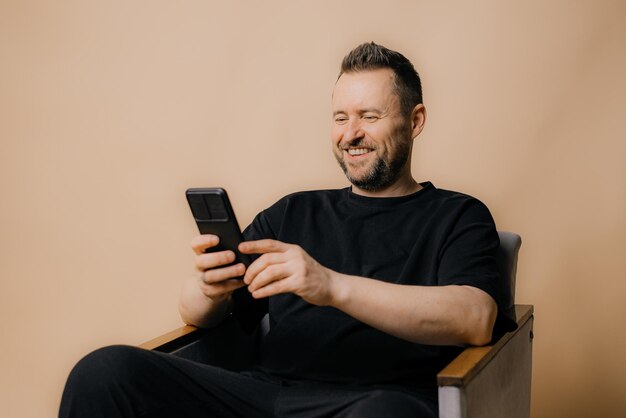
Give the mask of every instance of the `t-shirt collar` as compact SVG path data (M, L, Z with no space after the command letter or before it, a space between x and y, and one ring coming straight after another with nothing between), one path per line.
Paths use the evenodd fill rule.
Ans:
M430 191L435 189L435 187L431 182L427 181L419 184L423 187L416 192L407 195L395 197L370 197L357 194L352 191L352 185L343 190L347 200L353 203L364 206L383 207L395 206L396 205L415 200L429 194Z

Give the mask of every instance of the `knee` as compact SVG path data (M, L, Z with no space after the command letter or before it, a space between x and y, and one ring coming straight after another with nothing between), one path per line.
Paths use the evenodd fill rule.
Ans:
M67 382L67 386L78 389L96 385L106 385L111 382L118 382L121 380L126 380L134 374L130 372L135 369L141 364L138 360L142 351L145 351L135 347L119 345L114 345L101 348L90 353L81 359L74 367L70 373Z
M425 399L421 399L404 392L385 390L375 390L357 404L350 412L349 417L378 417L383 416L406 417L422 417L435 418L437 415L437 405Z

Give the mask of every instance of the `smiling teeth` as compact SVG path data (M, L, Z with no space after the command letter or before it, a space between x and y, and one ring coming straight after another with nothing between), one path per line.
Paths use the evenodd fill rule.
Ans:
M358 148L354 149L349 149L348 152L352 156L365 154L369 152L371 150L364 148Z

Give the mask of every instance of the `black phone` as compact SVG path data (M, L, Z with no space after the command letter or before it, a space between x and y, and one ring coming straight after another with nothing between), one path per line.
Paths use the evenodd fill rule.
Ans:
M236 257L232 264L242 263L247 267L250 263L250 256L240 253L238 249L238 244L243 241L243 237L227 194L223 188L191 188L186 191L186 197L200 233L217 235L220 239L218 246L206 249L206 252L213 252L226 250L230 250L234 252Z

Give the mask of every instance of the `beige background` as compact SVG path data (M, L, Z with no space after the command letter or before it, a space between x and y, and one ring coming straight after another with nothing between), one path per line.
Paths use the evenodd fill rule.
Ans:
M619 417L626 411L626 340L621 302L625 297L626 173L626 3L619 1L431 2L421 1L227 2L205 1L0 1L0 415L8 417L54 417L66 375L79 357L104 344L142 342L181 324L175 306L181 280L192 272L192 254L187 243L196 232L184 198L185 188L221 185L229 190L242 225L285 193L302 189L340 187L347 184L331 155L328 141L330 94L341 57L357 43L373 40L405 53L417 66L423 78L429 119L415 151L414 170L420 180L432 180L438 187L461 190L479 197L491 208L500 229L518 231L524 239L518 278L518 302L536 305L533 395L533 417Z

